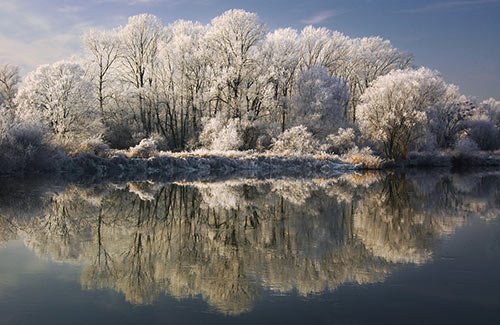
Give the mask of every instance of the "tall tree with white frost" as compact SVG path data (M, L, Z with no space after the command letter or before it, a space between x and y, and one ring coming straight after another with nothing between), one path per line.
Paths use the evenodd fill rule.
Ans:
M351 43L349 58L350 63L340 75L348 81L350 86L351 100L350 104L352 121L355 122L357 118L357 113L356 108L360 98L374 80L394 70L411 68L413 61L413 55L403 52L392 46L391 42L380 37L364 37L353 39Z
M207 74L207 55L204 39L207 27L194 22L181 20L175 22L167 27L166 32L168 42L161 43L160 52L160 65L158 73L161 102L156 111L157 125L158 132L167 138L172 148L184 148L188 142L193 142L202 125L201 120L209 106L207 90L209 81Z
M221 111L229 118L241 118L245 116L249 121L257 118L262 108L262 97L259 92L260 86L259 82L262 77L259 73L261 64L258 59L259 47L266 34L267 30L255 13L250 13L243 10L230 10L212 20L211 25L206 35L207 45L211 55L211 65L214 81L212 92L215 105L214 113Z
M358 108L358 122L361 130L366 138L380 144L386 156L392 159L406 158L410 147L419 135L419 129L427 120L427 112L435 105L441 101L446 92L446 84L437 72L424 68L416 70L395 70L386 75L377 78L361 97L361 104Z
M136 124L141 132L147 137L153 132L155 106L159 104L155 97L156 77L156 73L158 66L158 56L159 44L162 40L164 36L164 26L156 16L148 14L142 14L130 17L126 26L122 28L120 32L121 44L121 53L120 57L122 65L122 72L120 76L126 87L124 91L132 95L125 99L132 112L133 120Z
M436 143L439 148L449 148L453 147L461 130L465 127L465 122L472 114L474 105L464 96L460 94L458 87L454 85L447 85L445 93L439 102L435 104L428 113L428 126L430 130L435 137Z
M14 99L17 93L17 89L19 81L19 71L18 67L6 64L0 64L0 109L11 109L15 106L14 103Z
M266 97L267 104L270 108L270 113L279 121L282 133L286 130L287 116L289 114L295 79L300 61L300 51L297 31L293 29L287 28L285 29L279 29L267 35L262 49L264 58L268 62L265 64L268 68L267 74L268 82L268 93Z
M15 99L18 89L19 79L19 71L18 67L6 64L0 64L0 140L6 132L7 133L14 119Z
M291 122L294 126L303 125L307 127L314 135L320 138L324 138L328 135L344 125L345 121L345 114L349 100L349 89L347 83L343 80L335 76L331 76L325 67L316 66L302 73L297 81L296 90L294 94Z
M83 43L90 56L91 72L97 93L97 97L99 102L99 107L101 114L104 118L104 107L111 94L107 89L109 86L110 80L110 76L112 73L120 54L119 40L115 32L101 31L92 29L83 36Z
M349 45L349 39L340 32L329 30L323 27L319 28L311 26L306 26L301 32L299 40L301 63L301 70L304 71L312 68L316 66L324 66L333 74L338 72L343 65L348 61Z
M489 98L489 99L482 101L478 106L477 110L481 111L481 116L482 114L485 118L490 120L495 124L496 128L500 130L500 101L497 100L493 98Z
M80 141L94 137L102 132L99 113L96 100L94 95L92 83L84 78L84 70L79 64L70 62L61 61L50 65L44 65L39 67L25 78L17 98L19 114L23 117L42 121L52 132L60 144L67 146L77 145Z

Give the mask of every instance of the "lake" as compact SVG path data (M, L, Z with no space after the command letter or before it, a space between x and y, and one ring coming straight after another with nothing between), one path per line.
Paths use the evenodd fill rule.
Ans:
M328 179L238 179L168 183L146 182L124 182L97 184L67 184L55 181L1 179L0 200L0 324L130 324L140 323L185 324L346 324L429 323L500 324L500 171L462 173L434 170L427 171L350 173Z

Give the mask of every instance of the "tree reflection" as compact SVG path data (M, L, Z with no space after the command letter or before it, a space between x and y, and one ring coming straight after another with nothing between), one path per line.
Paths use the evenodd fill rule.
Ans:
M370 173L345 175L336 179L259 181L255 180L235 180L218 183L155 184L151 183L105 184L90 188L72 186L48 196L32 218L8 215L13 210L0 208L0 240L5 241L19 235L38 255L58 261L82 264L81 284L84 289L111 289L123 293L132 304L152 304L160 294L169 294L179 299L201 296L218 311L228 314L237 314L250 310L265 290L280 293L297 292L304 296L334 289L346 283L364 284L382 281L399 266L406 263L421 264L430 260L434 250L442 237L450 234L471 215L484 215L487 219L499 214L499 175L470 175L459 178L455 175L415 175ZM472 190L464 191L464 184L482 189L480 195Z

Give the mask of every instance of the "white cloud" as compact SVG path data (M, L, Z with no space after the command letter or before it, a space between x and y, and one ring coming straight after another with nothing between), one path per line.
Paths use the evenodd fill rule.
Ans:
M54 62L81 52L80 39L84 30L88 29L89 25L81 21L71 20L69 13L71 12L75 13L76 7L59 8L59 14L63 11L66 15L50 16L54 11L46 14L30 11L30 7L25 5L21 2L17 2L0 7L0 62L4 62L20 66L23 71L27 72L42 64Z
M54 62L66 58L79 52L72 43L72 37L69 35L57 35L56 37L37 40L33 42L25 42L21 40L0 36L0 61L6 62L20 66L24 72L30 71L39 65Z
M314 25L315 24L319 24L335 16L339 16L342 12L338 10L326 10L317 13L314 15L308 18L301 20L301 23Z
M492 4L500 4L500 0L464 0L460 1L455 1L439 2L416 8L410 9L400 10L396 12L400 13L423 13L440 11L477 6Z

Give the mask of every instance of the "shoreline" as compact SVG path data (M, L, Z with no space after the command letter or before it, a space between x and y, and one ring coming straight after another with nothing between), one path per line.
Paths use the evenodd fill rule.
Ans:
M361 164L355 164L347 162L338 156L325 154L298 156L287 156L264 153L246 152L192 152L168 153L162 152L147 158L131 158L118 151L103 156L90 153L83 153L73 157L65 157L54 163L51 169L32 173L0 174L0 178L33 177L50 177L54 176L72 182L79 182L83 180L90 183L108 180L147 180L151 179L164 181L193 180L228 179L241 177L262 179L287 177L296 178L331 178L342 174L370 170L443 169L457 170L482 168L495 169L500 168L500 152L477 152L473 153L453 152L435 152L411 153L407 160L398 163L384 161L381 165L374 168Z

